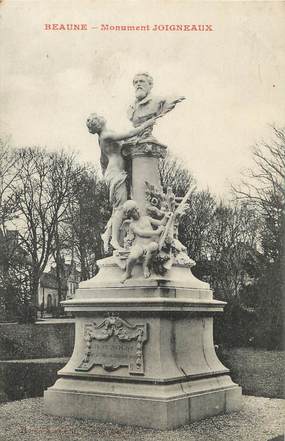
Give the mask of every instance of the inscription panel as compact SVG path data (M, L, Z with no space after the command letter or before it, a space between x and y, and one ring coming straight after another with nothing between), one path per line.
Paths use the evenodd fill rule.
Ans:
M147 324L140 324L132 325L118 316L113 315L103 320L100 324L92 323L85 324L84 337L86 344L84 358L79 366L74 370L79 371L89 371L94 365L101 365L107 371L112 371L120 367L127 366L130 374L144 374L144 367L143 346L148 337L147 332Z

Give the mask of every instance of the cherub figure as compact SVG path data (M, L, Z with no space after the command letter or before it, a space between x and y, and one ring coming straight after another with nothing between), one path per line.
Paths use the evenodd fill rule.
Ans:
M167 221L168 217L166 214L162 220L157 220L145 215L141 215L137 203L132 200L127 200L123 206L123 211L125 218L130 219L129 226L129 231L133 234L134 239L130 248L130 252L126 264L126 271L120 283L124 283L127 279L131 278L133 268L138 261L143 257L143 269L144 277L146 278L150 277L150 267L151 259L158 250L158 243L159 237L164 230L164 226ZM159 226L155 231L153 226Z
M98 139L101 152L101 156L100 161L103 175L107 183L109 190L109 200L113 209L112 216L107 225L105 233L102 236L106 253L111 239L111 244L114 249L120 249L119 238L119 233L122 220L122 212L121 208L124 202L127 201L128 196L126 180L127 178L127 173L125 169L125 161L121 154L122 145L122 141L137 135L142 132L148 127L154 125L154 120L149 120L137 127L124 133L117 133L109 129L106 124L106 120L102 117L93 112L88 118L86 124L90 133L94 134L98 134Z

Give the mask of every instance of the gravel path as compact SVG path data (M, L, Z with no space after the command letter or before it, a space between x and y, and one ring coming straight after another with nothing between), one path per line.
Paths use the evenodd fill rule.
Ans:
M0 405L0 441L107 441L266 441L282 434L281 412L284 407L284 400L244 396L242 410L234 413L211 418L182 427L176 430L163 432L156 430L119 426L110 424L103 424L84 419L78 420L69 418L45 416L43 412L43 398L28 399L20 401L11 402Z

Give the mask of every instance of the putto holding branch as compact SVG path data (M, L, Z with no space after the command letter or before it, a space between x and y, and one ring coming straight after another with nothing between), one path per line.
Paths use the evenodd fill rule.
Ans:
M136 202L132 200L128 200L123 206L123 212L126 219L130 219L129 228L129 232L133 235L133 239L126 265L126 270L122 280L122 284L126 280L131 277L133 268L138 261L142 258L143 272L145 278L150 277L150 266L152 258L159 248L158 239L163 231L168 218L168 214L165 214L162 220L157 220L145 215L141 215L139 208ZM153 227L158 227L155 231Z

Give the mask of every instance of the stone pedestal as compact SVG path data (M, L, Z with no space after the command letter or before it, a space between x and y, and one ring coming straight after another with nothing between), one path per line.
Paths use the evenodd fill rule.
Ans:
M161 187L160 178L158 170L158 162L159 158L163 158L166 156L167 148L166 146L151 139L149 141L145 140L142 142L138 142L135 144L125 142L122 152L123 156L131 163L131 196L137 203L142 213L144 213L146 204L145 197L145 181L159 188Z
M119 282L122 272L113 257L101 260L99 274L89 281L81 283L74 299L64 302L66 310L72 312L76 319L76 337L73 355L67 365L58 373L59 378L55 384L45 392L45 407L49 414L66 416L87 417L100 421L162 429L171 429L206 417L236 410L240 407L241 388L232 382L228 371L217 358L213 343L213 315L222 311L225 303L213 299L209 285L194 278L190 269L182 265L174 265L163 278L154 274L148 279L143 278L141 264L136 266L133 277L123 285Z

